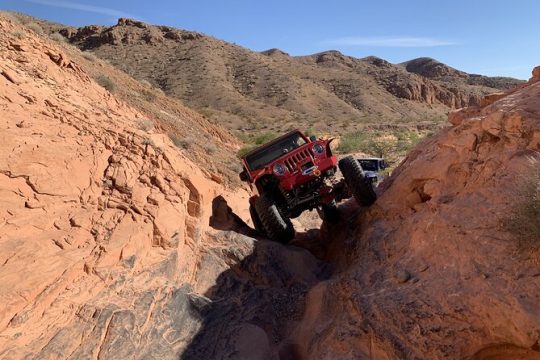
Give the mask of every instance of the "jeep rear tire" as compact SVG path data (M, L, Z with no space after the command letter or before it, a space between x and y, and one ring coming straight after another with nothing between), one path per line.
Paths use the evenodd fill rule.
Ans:
M266 235L262 224L258 214L256 210L253 205L250 204L249 209L250 214L254 227L255 230L262 235Z
M353 156L347 156L339 161L339 168L343 175L347 187L358 203L364 206L370 206L376 201L377 197L372 183L365 175L360 163Z
M265 233L266 233L267 237L272 240L286 244L293 239L295 234L293 226L289 218L282 215L274 201L268 195L262 195L255 200L255 210L258 215Z

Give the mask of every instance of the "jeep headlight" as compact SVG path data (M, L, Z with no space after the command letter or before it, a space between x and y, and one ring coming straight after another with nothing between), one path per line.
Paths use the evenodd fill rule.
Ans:
M278 163L273 166L273 173L278 176L282 176L284 175L286 171L286 168L283 164L279 163Z
M317 155L319 155L323 153L324 152L324 148L321 144L317 143L312 148L313 152Z

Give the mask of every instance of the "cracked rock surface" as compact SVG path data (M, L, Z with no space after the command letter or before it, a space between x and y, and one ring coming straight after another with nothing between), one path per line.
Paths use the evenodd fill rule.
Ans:
M471 107L449 114L452 125L418 145L382 185L383 194L358 222L360 230L353 235L354 250L341 262L342 271L331 279L320 283L309 292L306 312L297 338L307 359L539 359L540 321L540 287L538 251L519 248L517 238L504 226L515 210L517 190L523 184L540 152L540 86L537 67L529 84L488 100L483 107Z
M298 235L289 247L259 238L247 224L247 189L227 187L200 164L186 157L165 134L144 131L136 126L146 115L121 101L93 81L59 46L34 34L11 21L0 19L0 334L0 359L475 359L538 359L540 336L539 268L534 256L517 251L514 237L502 226L514 203L514 189L540 148L540 71L535 69L530 83L510 92L489 97L479 105L450 114L451 127L418 145L382 186L380 199L369 209L360 208L352 201L340 205L341 221L335 224L295 221ZM183 126L191 127L188 115Z

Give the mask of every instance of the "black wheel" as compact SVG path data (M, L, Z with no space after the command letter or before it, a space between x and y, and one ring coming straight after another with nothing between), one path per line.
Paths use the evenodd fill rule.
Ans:
M339 161L338 165L341 172L350 191L358 203L364 206L370 206L375 202L377 197L372 182L366 177L360 164L353 156L347 156Z
M322 204L320 208L317 209L318 213L320 217L323 221L332 222L330 223L336 222L339 218L339 211L337 207L336 201L335 200L328 204Z
M262 235L266 235L263 226L259 217L257 213L255 208L250 204L249 209L252 221L254 225L255 230L261 234Z
M295 234L293 226L289 218L283 216L280 212L274 201L266 195L262 195L255 200L255 208L267 237L272 240L286 244L292 239L293 239Z

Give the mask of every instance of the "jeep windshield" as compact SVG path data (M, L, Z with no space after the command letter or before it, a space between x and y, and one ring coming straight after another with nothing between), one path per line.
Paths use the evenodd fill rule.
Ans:
M295 133L268 146L263 147L254 153L247 156L246 161L251 170L258 170L282 156L307 143L305 139L298 133Z

